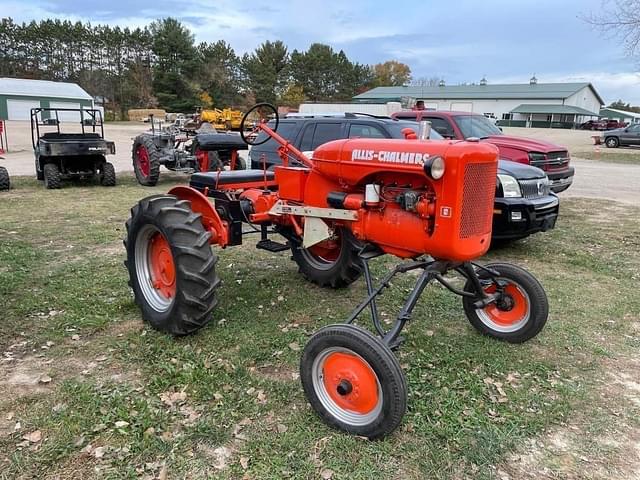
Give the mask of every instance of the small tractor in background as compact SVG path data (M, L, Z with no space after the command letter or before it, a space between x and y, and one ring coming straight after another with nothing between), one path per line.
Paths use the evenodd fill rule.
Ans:
M239 131L243 114L243 112L229 108L220 109L214 108L212 109L202 109L199 113L199 119L202 123L206 122L212 125L216 130Z
M529 340L540 332L548 319L548 301L542 285L524 269L508 263L479 264L474 260L485 254L490 245L498 154L496 146L476 141L428 140L429 125L424 121L418 134L411 128L404 129L404 139L343 139L322 144L308 157L277 133L279 118L274 106L259 103L243 116L242 127L253 110L262 109L264 118L254 129L266 135L248 137L241 128L241 137L253 145L271 140L277 142L282 163L272 170L258 169L193 173L189 186L176 186L165 195L154 195L140 200L131 210L125 242L130 283L143 317L155 328L178 336L195 332L211 320L221 282L216 272L217 255L210 247L214 245L224 248L242 244L245 234L259 232L262 236L255 247L271 252L289 251L304 278L322 287L343 288L364 276L367 296L343 323L325 326L310 337L300 360L300 379L310 405L329 426L372 439L387 435L399 426L407 408L407 381L394 351L404 343L401 334L426 286L435 281L462 298L463 313L478 332L513 344ZM389 328L382 322L376 300L389 287L395 275L417 271L416 281L394 323ZM369 262L385 254L403 259L375 285ZM353 324L367 310L375 332ZM290 292L292 300L305 294L298 287ZM454 283L447 275L456 274L464 283ZM270 240L271 235L281 236L285 242ZM268 112L273 122L267 125Z
M239 156L238 151L248 149L247 145L237 133L219 133L210 125L205 123L197 130L174 124L164 127L158 126L151 116L151 130L137 136L133 141L132 152L133 165L136 177L140 184L146 186L153 186L157 184L160 174L160 165L172 171L189 174L197 172L207 172L227 169L234 170L244 170L246 166L245 160Z

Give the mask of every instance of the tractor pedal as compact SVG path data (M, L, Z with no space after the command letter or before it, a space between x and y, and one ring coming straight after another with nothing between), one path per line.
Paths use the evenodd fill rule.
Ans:
M391 350L394 351L398 349L403 345L406 340L406 338L402 335L400 335L393 341L388 345Z
M256 248L261 249L275 253L283 251L288 250L290 247L288 243L283 244L269 239L263 239L256 244Z

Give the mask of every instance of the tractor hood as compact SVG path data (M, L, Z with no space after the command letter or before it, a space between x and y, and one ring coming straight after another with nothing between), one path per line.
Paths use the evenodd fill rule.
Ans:
M519 180L525 180L532 179L543 178L547 175L541 169L528 165L501 159L498 163L498 174L507 174Z
M567 149L552 143L528 138L506 135L493 135L483 139L484 142L490 143L502 148L508 148L515 149L527 152L535 152L546 153L560 151L566 151Z

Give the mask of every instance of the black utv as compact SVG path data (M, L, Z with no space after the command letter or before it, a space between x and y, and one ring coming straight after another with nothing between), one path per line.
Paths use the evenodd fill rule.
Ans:
M86 178L95 178L104 186L115 186L116 178L114 166L106 160L106 155L115 153L115 143L104 139L104 127L101 111L93 109L35 108L31 110L31 122L32 144L34 149L36 177L44 182L45 187L49 189L61 188L63 180ZM74 123L79 126L74 133L61 131L61 116L63 121L72 118L73 120L64 123L69 128Z

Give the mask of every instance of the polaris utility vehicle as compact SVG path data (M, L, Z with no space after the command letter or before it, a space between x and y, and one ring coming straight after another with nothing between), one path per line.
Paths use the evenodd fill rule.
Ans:
M399 427L407 407L407 380L394 352L403 344L402 332L426 286L434 280L462 299L462 311L474 328L486 335L518 344L537 336L548 319L548 302L543 286L527 271L509 263L476 263L490 246L498 151L492 144L470 141L429 140L427 123L422 124L418 136L411 127L404 130L405 139L357 138L332 141L319 146L308 157L277 133L279 122L276 107L259 103L243 117L242 128L253 109L269 110L274 121L271 127L263 120L255 128L280 145L281 164L271 170L261 169L193 173L189 186L176 186L165 195L154 195L140 200L131 210L125 242L130 283L144 319L157 329L177 335L191 334L204 326L213 316L221 283L216 271L217 254L210 248L214 245L224 248L242 244L247 223L262 236L256 246L271 252L290 251L304 278L323 287L344 288L364 276L367 296L343 323L321 327L306 343L300 362L300 379L310 405L327 424L347 432L371 438L379 438ZM410 271L417 272L416 282L392 326L387 327L380 318L377 299L396 275ZM402 260L375 285L369 263L386 254ZM365 310L369 311L374 333L354 324ZM290 302L306 294L303 287L290 291ZM458 274L465 283L453 283L448 274ZM270 239L274 235L282 238L284 243Z
M132 150L133 165L136 177L140 184L146 186L155 186L159 179L161 165L172 171L190 174L196 172L202 172L222 170L226 168L232 170L244 170L246 166L244 161L238 154L238 150L247 150L248 146L237 133L219 133L207 123L197 130L182 127L177 124L173 124L165 127L158 126L151 115L151 130L137 136L134 140Z
M43 181L47 189L61 188L64 180L87 178L95 178L104 186L116 186L116 176L114 166L106 160L106 155L115 154L115 142L105 140L102 114L100 110L90 109L47 108L33 108L31 112L31 128L32 144L35 156L36 179ZM61 125L68 129L75 123L74 133L62 131Z
M498 165L493 219L492 240L501 242L510 241L524 238L532 234L549 230L554 228L559 214L559 198L550 191L550 182L544 171L533 166L500 159ZM278 134L301 151L312 151L320 145L329 141L348 138L405 138L401 131L406 128L418 129L418 124L413 121L406 121L362 114L346 113L342 114L296 114L280 120ZM252 168L271 168L282 163L278 153L279 145L273 140L269 140L267 134L262 132L258 141L268 139L265 143L253 147L250 153ZM431 139L443 139L433 128L430 134Z

